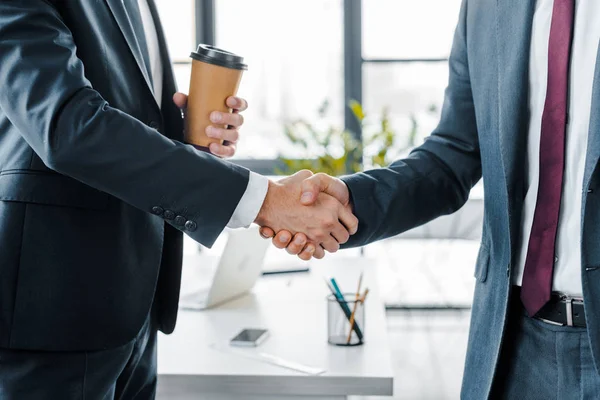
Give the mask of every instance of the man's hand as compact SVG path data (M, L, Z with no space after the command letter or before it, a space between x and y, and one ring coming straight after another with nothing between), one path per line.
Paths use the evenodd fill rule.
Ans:
M344 204L332 196L320 190L319 174L315 180L310 180L313 174L309 171L300 171L294 175L275 183L271 181L265 201L255 222L263 227L269 227L271 232L277 231L291 239L292 235L303 231L302 237L308 238L311 242L305 251L312 256L318 257L324 255L322 249L332 252L339 250L339 245L347 242L349 236L357 231L358 221L348 206L349 200ZM340 194L333 188L332 193ZM282 248L286 246L280 244L276 246ZM298 202L302 197L302 203ZM315 184L319 186L312 188ZM261 232L264 237L265 232Z
M206 132L208 137L224 140L223 145L212 143L209 148L212 154L222 158L227 158L231 157L235 154L237 143L239 139L239 129L243 124L244 120L240 112L244 111L248 108L248 104L246 100L233 96L226 98L226 105L232 109L233 113L227 113L216 111L212 112L210 116L211 121L217 126L208 126ZM174 94L173 100L177 107L181 109L185 117L187 108L187 102L188 96L179 92ZM224 124L228 128L222 128Z
M348 212L352 212L349 192L344 182L337 178L332 177L325 174L319 173L306 179L302 184L302 193L299 201L306 206L314 204L320 193L325 193L336 198ZM261 235L266 238L273 238L273 244L279 248L286 248L287 252L294 255L298 255L302 260L308 260L313 257L318 258L323 258L324 253L321 247L313 241L309 241L306 235L302 233L296 233L294 236L289 230L280 230L275 236L275 232L271 227L263 226L261 229Z

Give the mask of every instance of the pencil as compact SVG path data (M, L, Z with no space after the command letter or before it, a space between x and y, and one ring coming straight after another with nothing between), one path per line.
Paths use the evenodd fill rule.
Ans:
M363 272L361 272L358 283L358 286L355 297L355 301L353 309L350 320L350 330L347 339L347 344L349 344L351 340L352 334L353 329L354 331L354 327L355 315L360 298L360 294L362 283L363 276Z
M369 289L367 288L364 293L361 297L360 302L364 304L364 303L369 292Z
M364 308L364 303L369 292L369 289L367 288L364 293L355 303L355 310L358 303L361 303L363 306ZM355 322L354 318L351 318L351 323L350 321L351 327L351 329L347 343L348 345L350 342L350 341L352 330L353 325L355 325ZM362 336L359 336L359 338L362 342ZM354 313L353 311L352 317L354 317Z

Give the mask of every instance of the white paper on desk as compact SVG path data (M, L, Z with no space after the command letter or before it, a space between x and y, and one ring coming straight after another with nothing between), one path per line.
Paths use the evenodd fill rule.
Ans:
M251 353L225 346L216 344L212 344L210 347L218 351L231 354L250 359L270 364L310 375L320 375L327 372L323 369L308 366L281 358L267 353Z

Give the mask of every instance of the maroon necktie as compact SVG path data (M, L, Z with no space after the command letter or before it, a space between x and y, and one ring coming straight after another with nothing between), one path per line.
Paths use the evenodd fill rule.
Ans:
M554 0L548 51L548 76L546 97L541 126L539 186L535 211L522 282L521 299L529 315L533 316L550 300L555 259L555 244L559 215L563 180L568 99L568 80L575 0Z

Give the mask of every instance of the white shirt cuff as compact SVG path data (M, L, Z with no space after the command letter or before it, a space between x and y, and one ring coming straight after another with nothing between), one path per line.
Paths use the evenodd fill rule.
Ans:
M250 172L248 185L245 192L239 202L227 226L229 228L247 228L254 222L262 206L267 194L269 182L269 179L253 172Z

